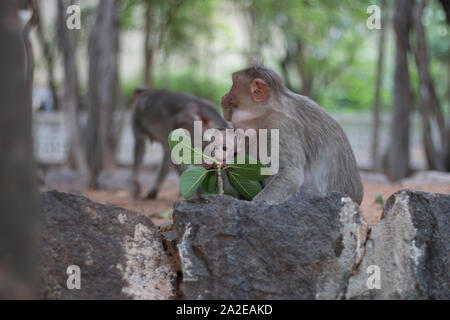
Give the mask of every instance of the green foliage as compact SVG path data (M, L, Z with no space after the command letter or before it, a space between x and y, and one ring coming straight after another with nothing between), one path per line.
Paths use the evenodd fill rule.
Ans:
M158 88L189 93L200 97L208 99L215 103L216 107L220 105L220 101L223 94L229 90L230 86L228 82L223 80L200 75L199 73L192 69L188 69L181 73L164 74L164 73L155 75L153 88ZM131 98L135 89L142 85L142 75L140 74L135 77L126 81L122 81L122 91L127 99Z
M227 168L233 168L233 174L239 175L240 177L251 180L263 180L269 177L269 175L263 175L260 173L262 168L265 168L262 164L254 159L252 159L249 155L245 155L245 160L243 164L239 164L237 156L234 159L234 164L227 165Z
M248 200L252 200L254 196L256 196L260 192L262 188L259 181L250 180L246 179L233 171L234 170L230 170L227 174L227 176L232 187L243 197Z
M310 96L331 111L356 111L369 110L373 107L379 30L368 30L366 26L368 2L361 0L324 0L320 1L298 0L243 0L212 1L202 0L185 1L146 0L141 2L122 0L121 17L122 28L144 30L145 12L149 4L151 10L152 38L159 46L155 47L155 56L158 52L163 58L155 68L153 74L153 87L186 92L209 99L218 104L222 95L230 88L229 74L234 68L225 74L212 72L209 67L208 59L221 60L223 54L232 53L245 59L262 58L267 65L277 70L289 81L291 89L300 93L304 86L300 71L309 78L311 85ZM441 5L436 1L427 2L423 20L429 44L430 58L430 69L444 110L450 107L447 97L450 80L448 69L450 51L449 30ZM382 109L389 109L392 104L394 41L391 24L387 24L387 39L383 81L381 91ZM242 34L245 44L239 44L232 27L234 20L228 20L228 13L242 18ZM123 84L126 96L130 97L134 88L142 84L140 80L132 80ZM413 89L417 93L417 78L413 55L409 59ZM382 15L390 20L392 16L392 3L387 1L387 7L382 8ZM173 66L167 61L181 59L185 64ZM286 62L286 71L282 72L282 62ZM369 3L381 5L381 1L376 0ZM143 74L138 74L135 79L142 79ZM274 52L273 47L279 48L283 49ZM219 42L221 51L215 48ZM301 45L301 55L297 52ZM298 64L302 58L304 64Z
M175 164L179 164L187 165L192 164L192 157L194 153L200 153L203 159L209 159L215 164L214 169L207 170L199 166L192 167L183 172L180 178L180 191L185 199L189 199L200 187L204 194L217 194L219 189L218 187L219 177L225 171L232 187L245 199L250 200L260 192L262 188L259 181L267 178L269 176L260 174L260 169L264 167L260 162L250 163L250 157L246 156L244 164L238 164L224 165L216 160L192 148L191 140L186 131L182 127L174 130L169 134L168 141L171 152L178 154L178 150L182 147L190 154L190 161L179 161Z
M180 190L182 194L185 199L189 199L194 194L205 179L208 173L208 172L205 168L196 166L188 169L180 176Z
M376 198L374 202L374 203L378 203L379 204L383 207L384 207L385 203L383 199L383 197L381 193L379 193Z
M219 105L222 95L229 90L229 84L221 79L213 78L207 75L201 75L199 72L192 68L188 68L184 72L180 73L166 74L156 75L154 79L154 88L162 88L190 93L213 101L217 105Z
M218 194L218 176L215 171L214 173L209 173L203 181L201 185L201 189L204 194Z
M173 209L169 209L169 210L164 211L157 214L155 216L161 219L171 219L171 218L173 214Z
M168 138L168 142L171 152L175 154L180 157L180 161L174 164L181 165L189 165L193 163L195 155L195 153L203 155L200 150L192 148L192 143L190 137L184 129L180 128L174 130L170 133Z

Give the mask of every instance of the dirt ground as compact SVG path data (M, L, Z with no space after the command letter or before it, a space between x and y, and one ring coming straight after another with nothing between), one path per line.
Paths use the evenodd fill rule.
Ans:
M437 193L450 194L450 182L448 174L434 173L426 173L404 181L400 183L393 184L388 182L384 176L375 174L363 174L362 175L364 186L364 198L361 207L361 211L366 221L370 224L375 224L381 215L382 211L382 206L374 201L380 193L384 201L395 192L402 189L409 189ZM161 192L156 200L134 200L130 192L126 190L85 191L81 193L93 201L127 208L134 211L141 212L150 217L156 225L161 225L162 223L170 221L170 217L173 207L173 203L177 200L183 199L179 194L177 180L172 178L167 180L164 184Z
M129 190L111 190L89 191L83 191L82 194L93 201L105 204L110 204L116 206L123 207L134 211L143 213L151 219L158 226L163 223L171 221L170 218L172 211L174 202L177 200L181 200L184 198L179 195L178 187L177 183L170 181L166 181L157 199L153 200L135 200Z

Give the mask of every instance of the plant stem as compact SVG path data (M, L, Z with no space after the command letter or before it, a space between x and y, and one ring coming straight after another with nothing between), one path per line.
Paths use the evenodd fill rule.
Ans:
M224 193L223 187L223 183L222 172L220 166L219 166L217 170L218 180L218 193L219 195L223 195Z

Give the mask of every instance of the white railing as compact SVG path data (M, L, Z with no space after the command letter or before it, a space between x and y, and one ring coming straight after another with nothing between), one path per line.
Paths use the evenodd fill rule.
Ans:
M36 112L33 116L33 126L35 150L36 159L40 162L51 164L62 164L66 162L68 149L67 140L68 135L64 121L64 114L60 112ZM372 162L370 155L372 128L372 118L371 114L332 114L344 129L349 139L360 167L365 168L370 167ZM132 133L130 122L130 113L129 112L116 116L116 120L119 124L122 119L124 125L119 138L119 143L116 158L119 165L130 165L133 160L134 139ZM418 169L425 169L425 159L421 141L421 124L416 114L413 118L411 129L411 167ZM144 159L144 164L159 164L162 158L162 149L160 144L147 142L147 147ZM383 115L381 120L380 133L380 150L384 151L388 140L390 128L390 119L389 115ZM82 126L86 127L86 114L80 115L80 122Z

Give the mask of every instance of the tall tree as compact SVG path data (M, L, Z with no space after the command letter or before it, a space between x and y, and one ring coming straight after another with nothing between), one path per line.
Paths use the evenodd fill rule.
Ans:
M27 75L26 80L26 88L28 101L28 105L32 105L32 96L34 75L35 61L33 51L32 44L30 40L30 34L33 28L35 28L39 23L39 17L38 13L37 4L35 0L29 0L25 1L31 12L31 16L29 20L25 25L22 31L23 43L24 41L26 56L26 71ZM31 113L31 107L30 110Z
M20 299L36 297L36 264L35 255L38 250L36 240L37 232L38 195L35 180L31 123L31 100L28 88L32 84L33 66L26 62L31 51L25 51L23 42L28 40L21 37L21 24L16 11L17 1L5 0L0 2L0 43L5 44L0 51L0 143L2 150L2 155L0 159L0 189L2 193L0 199L0 299ZM29 31L36 23L36 12L35 12L24 31L24 36L28 36ZM35 8L35 4L31 2L31 9Z
M425 0L420 0L414 5L413 16L413 23L416 35L415 58L419 73L419 85L420 109L423 126L423 131L424 147L429 169L445 171L447 168L446 164L447 142L445 123L444 118L429 69L429 57L424 28L422 21L423 12L425 5Z
M39 20L37 26L37 38L41 46L47 74L47 81L51 91L54 105L54 107L57 111L59 108L59 99L57 93L57 89L54 71L55 51L51 45L51 41L47 38L45 28L41 18L41 11L42 1L39 5L37 1L36 8L38 11Z
M152 85L152 78L154 51L155 50L153 41L152 40L153 23L152 22L152 0L147 0L143 3L145 3L145 30L144 49L145 65L144 82L146 86L151 87Z
M410 114L412 101L412 96L408 66L409 35L411 26L411 18L412 0L395 0L393 22L395 34L395 42L396 46L395 61L393 113L391 124L391 135L386 154L385 163L385 172L388 178L393 181L399 180L407 176L410 172L409 163L409 156L410 152L409 141Z
M373 128L371 149L372 165L372 170L378 171L381 169L378 149L379 143L380 114L381 104L381 91L383 72L384 54L386 27L387 18L382 18L381 25L381 30L379 31L378 50L378 56L376 77L375 90L375 94L373 112ZM382 0L381 3L382 10L384 10L382 17L385 17L387 13L386 2L385 0Z
M297 40L297 51L295 61L297 68L298 74L300 75L301 83L301 87L300 94L307 96L311 96L312 83L313 81L312 75L307 65L306 61L304 45L302 40L299 37Z
M119 44L118 39L119 30L118 7L118 0L100 0L96 12L95 22L91 33L89 45L89 65L88 98L89 109L88 116L88 127L87 131L88 139L88 162L90 170L90 187L95 188L98 186L98 175L103 168L113 165L115 158L112 138L113 126L112 128L113 114L116 97L118 69L118 48Z
M446 156L446 166L448 171L450 171L450 108L447 114L446 129L446 151L447 149ZM446 15L446 21L449 26L450 24L450 0L440 0ZM447 91L449 100L450 102L450 59L447 63L448 69L448 87Z
M83 172L87 172L88 168L85 150L82 141L79 124L80 97L76 59L78 30L69 30L66 25L66 14L68 6L74 4L75 0L58 0L58 20L59 42L60 49L63 57L64 73L64 98L63 102L65 114L65 120L69 138L69 151L68 158L70 166Z
M153 77L154 57L156 52L162 49L163 45L163 41L170 37L170 33L175 29L177 29L177 25L182 21L186 23L184 17L177 19L181 9L185 7L192 7L194 10L197 3L196 1L187 2L184 0L180 0L173 3L167 3L167 1L155 0L145 0L144 4L145 6L144 49L145 65L144 82L146 86L151 87L153 83ZM183 41L180 37L177 41L182 42L186 41L187 39ZM195 25L193 21L189 21L191 26ZM158 11L158 15L154 13Z
M443 8L446 15L446 19L448 24L450 24L450 0L440 0L440 2Z

